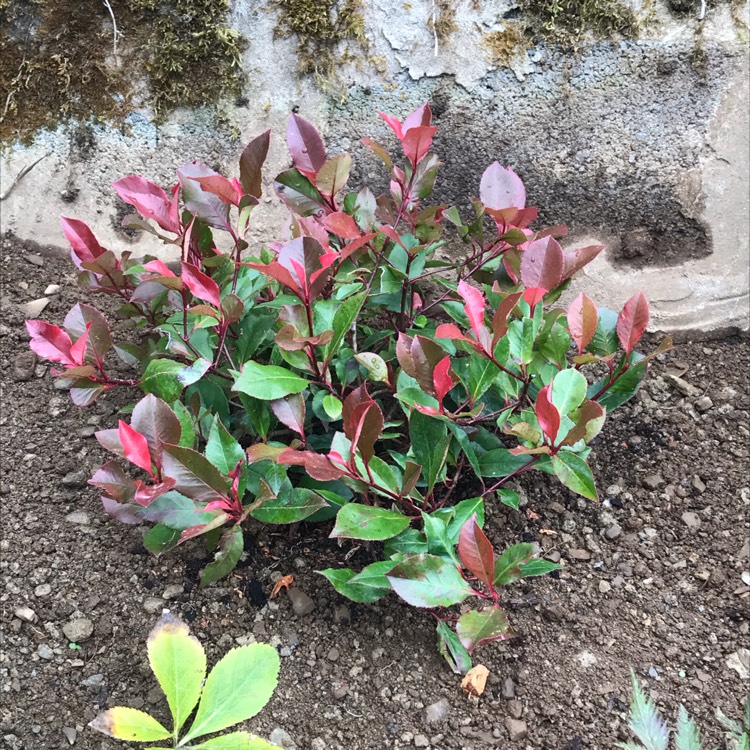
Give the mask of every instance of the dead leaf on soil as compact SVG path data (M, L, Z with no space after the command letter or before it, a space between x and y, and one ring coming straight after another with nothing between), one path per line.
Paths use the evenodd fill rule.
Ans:
M550 536L557 536L557 532L553 530L544 528L540 529L540 534Z
M288 591L290 587L294 581L294 576L290 574L291 575L286 575L279 579L274 586L270 596L271 599L275 598L283 587Z
M465 693L476 696L481 696L485 690L487 679L489 675L489 671L487 667L481 664L478 664L470 669L466 674L462 681L461 686Z

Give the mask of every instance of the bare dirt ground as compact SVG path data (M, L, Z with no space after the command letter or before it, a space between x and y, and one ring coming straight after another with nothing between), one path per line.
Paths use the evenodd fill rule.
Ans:
M626 738L630 667L671 720L682 702L704 727L709 746L726 747L713 713L716 707L738 719L749 682L741 648L749 646L750 592L740 578L748 563L748 509L750 505L747 340L683 344L655 366L645 387L631 404L612 415L594 451L593 463L602 500L598 505L576 498L551 479L541 475L522 482L523 512L491 508L487 529L498 548L524 539L539 542L549 554L559 553L565 566L559 576L531 580L508 591L506 603L519 638L478 650L476 657L492 671L484 696L468 699L436 650L431 620L391 599L371 607L342 600L314 570L339 565L346 550L327 538L328 526L249 528L246 559L232 579L201 591L195 581L205 551L196 543L157 560L141 547L142 529L117 525L102 512L97 492L85 482L105 457L92 435L96 429L113 426L128 394L104 398L91 408L80 411L54 386L45 363L29 368L22 304L41 297L48 284L62 285L40 317L59 322L78 297L67 258L4 239L1 339L3 370L2 428L2 628L0 746L10 750L123 748L86 727L99 709L124 703L164 715L166 707L146 664L144 640L164 606L184 617L206 645L211 663L232 646L255 639L272 642L282 657L281 683L271 703L248 728L298 750L360 750L420 747L463 750L503 747L556 750L607 749ZM286 594L267 602L275 579L290 572L314 603L313 611L295 613ZM685 396L668 376L681 373L696 390ZM366 551L358 551L351 563L366 563Z

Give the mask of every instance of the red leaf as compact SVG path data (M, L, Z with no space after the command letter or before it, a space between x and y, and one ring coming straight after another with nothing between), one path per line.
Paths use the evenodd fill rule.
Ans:
M50 361L68 365L76 365L71 353L72 342L68 334L57 326L41 320L26 320L26 327L32 338L29 344L30 348L41 357Z
M125 457L133 463L146 471L150 474L152 473L152 463L147 441L145 437L136 431L124 421L120 420L118 427L118 435L124 451Z
M413 361L415 369L415 377L418 383L423 390L433 396L436 395L433 378L433 373L437 365L445 356L445 351L435 341L419 335L414 337L411 346L411 357Z
M302 297L302 290L300 286L289 271L284 267L280 265L276 260L269 264L265 264L253 262L246 262L242 265L258 270L276 280L289 289L298 296Z
M451 361L449 356L446 356L437 364L433 373L433 380L437 398L442 408L443 400L447 394L453 387L455 383L451 375Z
M162 261L158 259L155 259L143 264L144 269L165 277L176 277L176 274Z
M492 345L493 351L498 341L505 336L508 330L508 326L507 319L511 312L522 296L522 292L516 292L509 295L500 303L492 319L492 326L493 336Z
M383 431L384 419L382 412L375 401L371 400L356 405L352 413L350 423L354 427L353 431L345 431L346 436L350 439L352 456L358 448L366 465L374 454L374 446Z
M310 477L319 481L332 481L341 478L344 472L336 468L331 462L327 456L310 451L300 451L290 448L286 448L277 457L277 463L284 465L300 465L304 467Z
M378 114L391 128L394 132L396 136L399 140L402 140L403 136L402 124L401 121L394 117L380 112Z
M598 256L601 251L605 249L605 245L594 245L577 249L564 254L564 262L563 279L567 279Z
M432 144L434 136L437 132L437 128L432 126L418 126L410 129L403 135L402 144L404 153L415 168L418 164L427 153Z
M461 528L458 545L458 550L462 565L481 581L491 587L494 579L495 558L491 543L477 523L476 514L472 514L471 518L467 520Z
M89 332L89 344L99 360L103 361L112 345L112 340L107 322L103 315L94 307L78 302L67 314L63 324L68 333L72 336L79 337Z
M66 217L61 217L60 220L62 229L67 239L71 246L71 256L76 266L80 269L82 263L94 261L106 251L98 242L90 228L82 221Z
M550 291L559 285L563 279L564 254L558 242L553 237L546 237L529 243L523 253L521 264L521 277L523 284L527 287L540 287Z
M217 196L225 203L232 205L238 205L242 197L242 187L237 179L230 180L219 174L212 175L195 177L194 181L198 183L204 191Z
M458 340L467 342L471 344L475 344L475 342L464 334L460 330L455 324L451 323L449 324L440 324L437 328L435 334L435 338L441 338L453 340Z
M458 292L465 302L465 311L468 317L473 331L478 341L481 341L482 334L486 331L484 320L485 307L486 303L483 293L478 289L464 281L461 281L458 286Z
M182 279L184 283L193 295L199 299L206 301L218 308L221 307L220 289L215 281L192 264L184 262L182 264Z
M84 365L87 349L87 342L93 322L87 322L85 330L72 347L70 351L72 360L76 365L80 366Z
M304 440L305 404L304 397L300 394L295 394L283 399L274 400L270 402L271 409L279 421L290 429L301 435Z
M148 394L135 405L131 417L131 426L146 439L157 466L160 465L160 457L163 444L177 444L181 438L182 429L179 420L172 409L166 402L152 394Z
M323 224L328 231L335 235L344 239L358 239L360 236L360 231L356 223L353 218L344 212L338 211L327 215L323 220Z
M125 473L120 464L112 459L101 466L88 481L88 484L99 488L105 491L113 498L119 502L128 502L133 498L134 492L132 480Z
M293 112L289 119L287 129L287 142L289 150L293 158L294 166L301 171L309 173L316 173L326 161L326 149L320 134L312 123Z
M598 313L596 305L583 291L569 305L567 311L567 318L570 334L577 347L580 355L595 336L598 320Z
M533 310L538 303L542 301L548 290L540 287L532 287L527 289L523 293L523 299L529 306Z
M412 378L416 378L416 370L411 352L413 338L402 332L399 332L396 347L396 352L397 358L402 369Z
M342 263L354 253L369 243L373 238L377 236L377 233L373 232L362 236L344 245L339 256L339 262Z
M240 180L244 193L260 199L262 193L262 167L267 156L270 142L270 130L267 130L249 143L244 149L240 158Z
M538 422L542 430L553 443L553 445L559 431L561 420L560 413L551 400L551 385L547 385L539 391L535 404L535 410Z
M500 210L511 207L524 208L526 203L526 192L522 181L512 169L503 167L496 161L485 170L480 183L480 198L483 205L491 209Z
M142 177L135 175L130 175L113 183L113 187L123 201L134 206L140 215L146 219L152 219L164 230L178 234L182 231L179 223L174 220L171 209L172 201L165 191L157 185Z
M626 353L629 354L641 338L648 324L650 316L649 304L645 295L642 291L637 291L625 304L618 318L616 331L621 344Z

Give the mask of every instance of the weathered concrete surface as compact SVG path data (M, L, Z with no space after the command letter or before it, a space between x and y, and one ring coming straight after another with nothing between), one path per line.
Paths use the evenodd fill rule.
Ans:
M402 115L425 100L431 100L441 132L435 143L444 163L435 197L466 207L468 196L476 194L482 170L495 159L514 167L525 180L530 201L539 207L543 221L569 224L572 244L594 238L609 247L576 283L603 304L620 305L635 289L644 288L653 302L653 326L667 331L748 328L749 255L748 58L741 27L727 5L711 6L704 21L676 17L658 6L655 21L637 41L595 42L571 57L540 45L518 53L509 69L496 70L485 34L504 29L503 15L514 8L508 0L456 4L459 30L437 45L427 25L433 3L415 1L408 10L395 0L367 4L368 50L341 72L340 85L327 97L308 79L299 79L294 39L273 39L275 15L266 4L237 0L233 23L251 42L245 62L250 78L247 107L226 106L219 128L210 112L180 111L163 126L154 127L147 112L134 112L130 135L93 127L91 139L82 143L63 132L41 135L30 149L14 149L2 160L1 189L4 193L20 169L49 152L0 205L3 228L46 244L62 244L56 218L61 212L88 220L104 244L116 249L152 250L150 238L130 239L118 226L124 211L107 187L116 177L135 172L169 185L175 168L189 160L201 160L234 174L240 148L250 137L271 126L275 132L267 174L267 185L288 160L283 143L284 124L292 107L317 122L326 133L331 151L352 150L358 165L354 179L387 186L378 161L358 143L367 134L394 145L376 110ZM253 241L277 238L285 211L267 195L255 219Z

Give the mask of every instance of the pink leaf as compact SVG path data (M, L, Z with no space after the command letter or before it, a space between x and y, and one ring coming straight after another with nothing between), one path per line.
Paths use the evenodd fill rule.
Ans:
M171 211L172 201L162 188L146 179L136 175L132 175L123 178L113 183L113 187L123 201L134 206L140 215L146 219L152 219L164 230L178 234L182 231L179 222L175 221Z
M71 358L76 365L80 366L84 365L87 348L87 342L93 322L88 322L84 333L82 334L71 348Z
M165 277L176 277L176 274L162 261L158 259L154 259L142 265L147 270Z
M642 291L638 291L627 301L618 317L616 331L621 344L626 353L629 354L638 342L645 331L649 321L650 315L649 305L647 299Z
M378 114L391 128L394 132L396 136L399 140L402 140L403 136L402 124L401 121L394 117L380 112Z
M94 261L106 251L98 242L90 228L82 221L66 217L61 217L60 220L62 229L67 239L71 246L71 256L76 266L80 269L82 263Z
M491 543L477 523L476 512L465 522L460 531L458 546L459 555L463 566L481 581L491 587L494 579L495 556Z
M527 289L523 293L523 299L529 306L533 310L538 303L542 301L548 290L541 287L532 287Z
M242 196L242 186L236 179L230 180L219 174L195 177L194 179L201 187L204 191L217 196L225 203L232 205L238 205Z
M485 170L480 183L480 199L485 207L498 210L512 207L519 208L524 208L526 203L526 192L522 181L512 169L503 167L496 161Z
M193 295L199 299L206 301L218 308L222 307L221 306L220 290L215 281L192 264L183 262L182 265L182 279L184 283Z
M480 290L464 281L461 281L458 286L458 292L465 302L465 311L468 317L473 331L479 341L481 341L482 331L486 332L484 321L485 306L486 304L484 296Z
M271 409L279 421L290 429L296 432L304 438L305 406L304 397L300 394L295 394L283 399L274 400L270 402Z
M541 287L548 291L557 287L563 279L563 272L564 256L561 246L553 237L545 237L529 243L523 253L521 264L521 277L523 284L527 287Z
M344 212L339 211L327 215L323 220L323 224L328 231L335 235L344 239L358 239L361 233L354 219Z
M402 132L404 135L410 130L417 127L432 125L432 113L429 103L425 103L405 118L401 126Z
M433 380L437 398L441 408L445 397L454 385L454 381L451 375L451 361L449 356L446 356L437 364L433 373Z
M71 353L72 342L68 334L59 327L41 320L27 320L26 325L27 329L32 338L29 345L32 350L41 357L50 361L68 365L76 365Z
M561 420L560 413L551 400L551 385L547 385L539 391L535 404L535 410L538 422L542 430L553 443L553 445L559 431Z
M118 435L124 451L125 457L133 463L146 471L150 474L152 473L152 463L147 441L145 437L136 431L124 421L120 419L118 427Z
M564 254L564 263L563 278L565 279L570 277L597 257L601 251L605 249L605 245L592 245L568 252Z
M567 311L567 321L571 337L575 343L580 354L584 351L595 335L598 321L598 313L596 305L583 291L569 305Z
M289 119L287 130L287 143L294 162L294 166L301 171L309 173L316 173L326 161L326 148L319 133L312 123L293 112Z
M414 127L404 134L402 144L405 156L409 159L415 168L418 164L427 153L432 144L434 136L437 132L437 128L428 126Z
M464 334L460 330L455 324L449 323L451 324L440 324L437 328L435 334L435 338L440 338L463 341L474 344L475 343Z

